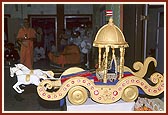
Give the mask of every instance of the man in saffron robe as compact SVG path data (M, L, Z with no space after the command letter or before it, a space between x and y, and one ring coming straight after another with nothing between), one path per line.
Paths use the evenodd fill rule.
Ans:
M30 69L33 69L33 49L34 51L33 44L34 39L35 41L36 35L36 31L32 28L30 26L28 19L26 19L28 18L24 19L24 23L23 27L19 29L17 37L18 42L21 44L20 55L20 63L24 64L26 66Z

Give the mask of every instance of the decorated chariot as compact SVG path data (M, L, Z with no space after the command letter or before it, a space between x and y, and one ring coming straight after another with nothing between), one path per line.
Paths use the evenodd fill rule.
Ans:
M146 79L144 78L148 70L149 63L153 62L156 68L157 62L154 57L149 57L145 59L143 63L139 62L135 62L133 65L134 71L133 71L128 67L124 65L124 59L125 49L128 45L125 39L123 34L119 28L113 24L112 18L110 18L109 23L103 26L98 32L93 43L93 47L98 47L98 68L94 71L85 70L81 68L77 67L72 67L64 71L59 78L54 78L54 75L52 71L46 71L36 70L36 72L24 67L18 67L19 65L15 68L20 68L19 70L15 69L15 72L19 72L21 69L28 73L21 74L25 76L20 79L18 77L18 81L13 87L18 93L22 93L24 91L19 88L19 84L27 84L34 83L37 87L37 92L40 97L45 100L49 101L53 101L60 100L67 97L69 101L73 104L78 105L84 104L87 100L89 98L98 103L102 103L107 104L117 102L120 98L127 102L134 101L138 98L139 94L143 93L150 96L157 96L164 92L164 79L163 75L157 72L153 73L150 77ZM118 51L119 56L117 58L116 53ZM14 73L14 71L11 67L11 73ZM39 79L43 79L42 81Z
M73 104L77 105L84 104L87 100L89 98L98 103L102 103L106 104L113 103L121 99L127 102L130 101L135 101L140 93L144 93L151 96L157 96L164 91L164 79L163 75L157 72L153 73L150 77L148 81L144 78L147 72L148 68L150 62L153 62L155 66L157 66L157 62L153 57L149 57L144 60L144 63L138 62L134 62L133 68L137 71L133 72L129 67L124 66L124 59L125 49L128 45L125 39L123 34L119 28L113 24L112 18L110 18L109 23L103 26L98 32L93 43L93 47L98 47L98 68L93 72L76 67L69 68L62 73L59 79L55 80L44 80L38 85L37 90L38 94L42 99L50 101L61 100L67 96L69 101ZM115 50L119 50L119 57L115 56ZM151 85L149 81L153 83Z

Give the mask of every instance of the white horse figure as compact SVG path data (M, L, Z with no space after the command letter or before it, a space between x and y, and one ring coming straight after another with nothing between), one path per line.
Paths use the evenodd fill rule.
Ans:
M32 74L32 71L34 75L35 74L39 76L43 76L44 74L48 76L49 78L53 78L54 80L54 73L51 71L44 71L40 69L37 69L31 70L24 65L22 64L15 64L15 68L16 67L21 70L28 74L31 72Z
M15 64L15 68L16 67L22 70L31 70L29 68L24 65L20 63L19 64Z
M47 75L43 74L42 75L38 74L40 75L34 74L29 71L31 73L26 72L28 71L23 71L16 67L10 67L10 76L13 77L14 77L14 74L16 74L17 78L17 83L13 85L13 87L18 93L22 93L24 90L25 89L21 89L19 86L23 84L24 85L34 84L34 85L38 86L40 82L40 79L45 79L43 80L48 79L50 78L47 78Z

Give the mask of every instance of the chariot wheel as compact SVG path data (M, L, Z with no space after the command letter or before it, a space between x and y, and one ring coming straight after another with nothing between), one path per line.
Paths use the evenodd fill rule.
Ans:
M125 88L121 97L124 101L129 102L136 100L138 96L138 88L135 86L129 86Z
M80 86L74 86L76 87L72 87L69 91L68 94L68 98L70 102L71 103L75 105L80 105L86 102L86 101L88 97L88 93L86 89L84 87Z

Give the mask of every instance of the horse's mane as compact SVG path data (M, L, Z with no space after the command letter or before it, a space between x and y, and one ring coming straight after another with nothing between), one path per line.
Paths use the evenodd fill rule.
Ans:
M19 63L20 64L15 64L15 68L16 67L22 70L31 70L29 68L24 65Z

